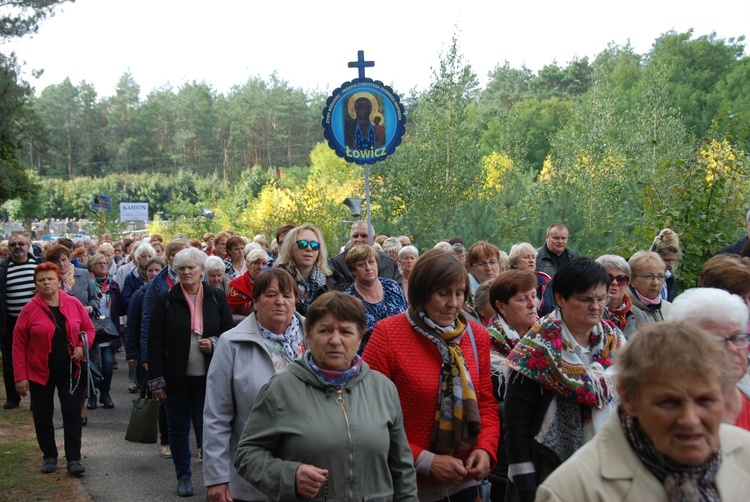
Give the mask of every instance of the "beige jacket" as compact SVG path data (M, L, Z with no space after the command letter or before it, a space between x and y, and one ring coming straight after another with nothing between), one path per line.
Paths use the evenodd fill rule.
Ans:
M536 501L607 501L648 502L667 501L667 495L661 483L647 469L636 456L630 447L621 428L617 413L613 413L603 429L589 442L552 473L537 490ZM722 502L746 501L750 495L750 432L723 423L720 427L720 443L722 447L723 458L716 480Z

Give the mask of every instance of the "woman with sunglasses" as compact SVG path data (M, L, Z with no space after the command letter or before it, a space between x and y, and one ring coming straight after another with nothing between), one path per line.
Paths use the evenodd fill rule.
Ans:
M273 266L282 268L291 274L295 279L300 295L295 308L299 314L304 316L309 306L317 297L330 290L332 291L335 283L332 272L328 265L327 252L323 236L319 229L310 223L305 223L289 231L286 235L278 257Z
M612 300L606 305L603 318L612 321L622 332L627 340L639 327L647 323L646 315L641 309L633 309L633 302L626 293L630 282L631 269L627 261L622 257L615 255L602 255L595 261L605 268L609 275L610 283L607 291Z

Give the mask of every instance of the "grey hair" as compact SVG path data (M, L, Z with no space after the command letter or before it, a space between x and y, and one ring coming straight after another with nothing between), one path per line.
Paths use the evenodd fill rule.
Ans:
M451 244L450 244L446 241L441 241L436 244L433 249L440 249L440 250L449 252L453 253L453 249Z
M375 234L375 230L373 225L372 224L368 224L367 220L358 220L353 223L351 229L353 230L355 226L362 224L363 224L369 228L368 234L370 239L374 238ZM351 230L350 233L351 235Z
M616 255L610 254L606 254L608 255L603 255L597 258L596 262L603 266L605 268L612 268L623 271L626 275L631 276L631 269L627 261L623 257Z
M146 243L141 243L136 249L133 253L134 258L137 260L142 254L149 252L152 256L156 256L156 252L154 248L150 244Z
M674 299L670 310L667 315L666 320L673 321L688 321L692 323L700 324L704 322L715 323L731 322L736 324L743 333L747 328L750 312L746 303L743 299L724 290L716 288L693 288L685 291Z
M254 241L246 244L244 248L244 253L247 260L247 254L248 256L250 252L254 250L263 250L263 249L260 243Z
M403 246L399 251L398 255L399 259L403 257L403 255L408 254L413 254L417 259L419 256L419 250L413 245Z
M205 269L206 273L208 273L220 270L225 270L226 268L224 261L220 258L212 255L207 257L205 263Z
M459 254L465 253L468 251L467 250L463 244L457 243L452 244L452 249L454 253Z
M201 278L205 277L207 255L202 251L193 247L188 247L176 253L173 262L173 268L179 271L179 268L183 266L192 260L202 269Z
M392 249L398 252L403 247L397 237L387 237L382 244L383 252L387 252Z
M246 261L248 266L253 263L259 260L265 262L263 263L268 263L269 257L266 251L261 248L257 249L252 249L247 253Z
M536 259L537 251L531 244L527 242L523 242L521 243L515 244L511 247L509 255L509 265L514 268L522 252L526 251L531 253Z
M489 280L480 284L477 288L474 293L474 306L480 306L490 302L490 289L494 280Z

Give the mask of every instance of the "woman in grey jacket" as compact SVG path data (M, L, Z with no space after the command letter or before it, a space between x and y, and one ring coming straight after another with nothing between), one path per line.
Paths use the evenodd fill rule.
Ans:
M269 500L364 500L387 501L417 500L416 473L406 436L397 390L391 381L370 368L356 353L367 325L361 301L341 292L328 292L316 299L307 310L306 329L309 350L285 371L276 375L261 390L236 450L235 463L238 473L266 495Z
M275 268L259 274L254 281L254 312L234 328L224 333L217 344L208 373L203 425L203 474L210 502L225 502L229 500L265 501L266 497L240 476L233 467L234 450L239 440L261 387L275 374L287 368L292 361L302 355L306 349L303 327L304 318L296 313L295 307L299 293L293 277L283 269Z

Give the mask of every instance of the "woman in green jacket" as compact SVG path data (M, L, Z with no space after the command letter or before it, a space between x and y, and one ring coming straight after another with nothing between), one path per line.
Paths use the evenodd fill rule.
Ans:
M310 499L315 500L417 500L416 476L411 453L404 430L403 418L395 385L381 374L373 371L356 353L366 328L366 321L361 301L341 292L328 292L316 299L307 310L305 328L309 350L285 371L276 375L261 389L235 453L235 466L240 474L272 500Z

